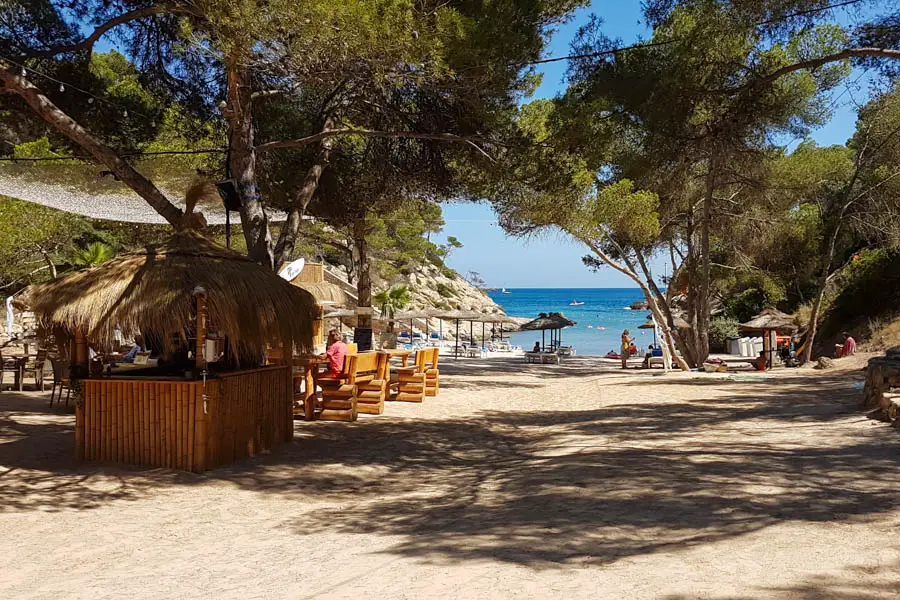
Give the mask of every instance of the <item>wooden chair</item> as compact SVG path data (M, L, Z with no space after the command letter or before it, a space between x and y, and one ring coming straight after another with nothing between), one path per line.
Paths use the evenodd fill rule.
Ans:
M26 362L23 369L23 377L31 374L35 381L36 388L43 392L45 389L44 377L45 367L48 357L48 350L39 350L35 358Z
M322 389L322 410L319 416L319 420L334 421L357 421L358 413L356 374L359 355L353 354L348 354L344 362L344 366L341 376L335 379L319 377L317 383Z
M70 365L69 361L51 357L49 358L53 372L53 382L51 390L50 406L53 405L57 387L59 388L59 396L56 398L57 402L61 401L63 390L67 389L66 400L66 406L68 406L71 393L70 378Z
M20 376L21 362L21 357L9 356L4 357L0 352L0 389L2 389L3 380L6 373L12 373L14 378L13 389L19 389L21 382Z
M433 397L436 396L439 390L439 372L438 368L439 348L430 348L422 351L427 354L424 359L425 367L425 396Z
M389 361L389 355L381 352L368 352L357 354L356 372L351 381L357 385L357 401L358 413L381 415L384 410L384 402L388 395L389 373L388 367Z
M420 350L416 352L414 365L409 367L403 367L396 369L398 376L397 390L392 399L397 401L414 402L423 402L425 397L426 379L426 360L436 349L430 348L428 349Z

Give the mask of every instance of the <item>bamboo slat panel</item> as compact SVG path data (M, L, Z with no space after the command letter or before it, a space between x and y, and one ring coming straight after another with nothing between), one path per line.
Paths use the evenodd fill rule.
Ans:
M171 468L199 472L271 450L292 439L293 433L291 367L279 366L234 373L205 381L83 380L83 399L76 409L76 455L79 459Z

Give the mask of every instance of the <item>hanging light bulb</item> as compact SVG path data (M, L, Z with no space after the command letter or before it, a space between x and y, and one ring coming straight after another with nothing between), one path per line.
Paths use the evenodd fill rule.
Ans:
M128 118L129 114L127 110L128 109L124 110L123 115L124 118Z
M59 87L59 91L61 92L65 92L65 85L61 83Z
M27 72L25 68L23 67L21 71L21 75L22 77L26 77L27 76Z
M94 100L93 98L88 98L88 104L93 104Z

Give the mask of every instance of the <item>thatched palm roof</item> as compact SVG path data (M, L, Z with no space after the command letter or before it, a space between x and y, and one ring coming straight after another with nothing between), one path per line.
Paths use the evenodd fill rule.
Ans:
M298 282L294 281L293 285L311 294L320 305L327 305L330 307L344 307L348 305L348 298L342 288L335 284L324 282L314 283Z
M112 345L114 330L118 327L129 337L148 330L158 334L164 343L190 327L195 315L195 293L206 292L210 326L228 337L233 348L244 354L259 353L267 343L293 345L304 351L312 348L313 320L318 311L315 299L308 293L285 281L272 271L193 232L178 232L161 244L117 257L97 267L67 275L54 281L29 287L18 301L32 311L44 324L61 326L70 331L82 330L91 342L105 346Z
M548 314L541 313L539 317L531 321L520 326L520 331L554 330L576 325L577 322L570 320L562 312L552 312Z
M767 308L747 322L739 326L743 329L760 330L790 330L792 331L797 329L792 317L774 308Z

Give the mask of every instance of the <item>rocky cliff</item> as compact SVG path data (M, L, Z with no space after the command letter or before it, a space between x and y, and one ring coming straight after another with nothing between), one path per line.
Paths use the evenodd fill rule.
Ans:
M456 309L491 314L503 312L501 308L482 290L474 286L454 272L427 263L405 278L405 283L409 285L413 298L409 309L435 309L452 310Z

